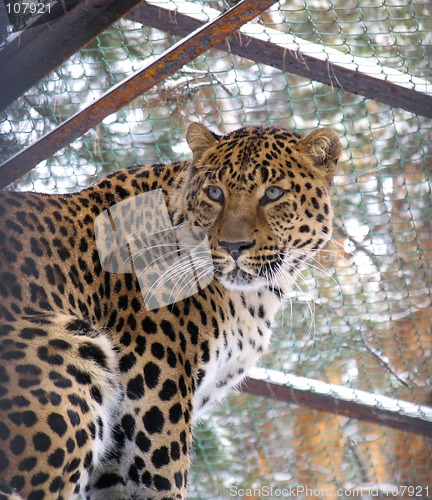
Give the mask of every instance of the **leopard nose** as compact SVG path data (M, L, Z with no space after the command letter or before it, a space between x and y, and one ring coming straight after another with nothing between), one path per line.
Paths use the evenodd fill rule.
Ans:
M224 241L220 241L220 246L226 249L234 260L237 260L242 252L250 248L255 244L255 240L253 241L242 241L232 242Z

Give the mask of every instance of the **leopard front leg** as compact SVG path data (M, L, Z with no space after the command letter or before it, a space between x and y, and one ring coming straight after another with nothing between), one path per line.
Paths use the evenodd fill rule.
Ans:
M153 500L166 499L185 499L192 441L191 426L192 422L193 370L188 357L175 352L175 345L162 344L161 339L153 335L146 338L139 336L120 357L120 363L125 394L122 414L116 428L116 443L109 460L95 472L89 496L92 500L121 499Z

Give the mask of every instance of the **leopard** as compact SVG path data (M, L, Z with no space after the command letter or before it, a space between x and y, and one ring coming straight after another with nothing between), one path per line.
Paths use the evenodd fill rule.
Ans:
M268 349L276 313L290 293L305 262L330 240L333 226L332 185L341 148L339 136L330 127L318 127L305 136L276 125L250 125L219 135L201 123L191 122L186 130L186 140L191 152L190 160L128 166L111 172L80 192L61 194L3 191L0 196L0 499L185 499L187 492L195 423L216 403L237 387ZM156 215L137 220L149 230L166 208L173 229L187 224L205 234L210 269L197 269L196 288L185 296L149 307L139 279L140 259L131 259L134 252L142 256L144 249L117 251L112 239L114 265L107 269L98 246L97 221L105 212L120 206L127 227L129 217L136 217L140 205L130 209L122 203L158 189L164 203L151 207ZM197 276L203 273L211 277L201 286ZM131 264L128 272L121 268L122 258ZM182 278L181 265L170 275ZM155 261L165 255L160 246ZM170 249L174 258L181 248Z

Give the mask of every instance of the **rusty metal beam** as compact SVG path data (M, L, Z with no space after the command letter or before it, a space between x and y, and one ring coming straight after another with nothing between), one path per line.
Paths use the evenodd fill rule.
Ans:
M30 88L38 81L69 58L84 45L88 43L143 0L86 0L78 3L69 0L65 3L67 11L62 10L62 3L56 4L50 12L45 14L32 25L21 32L0 51L0 66L2 73L2 78L0 86L0 110L5 108Z
M45 24L25 31L13 42L0 51L0 66L4 77L0 91L0 106L36 83L39 78L51 71L66 58L96 33L120 15L120 6L128 11L127 17L144 24L180 36L185 37L203 27L204 23L190 16L145 3L141 4L130 10L130 6L139 0L126 0L109 7L107 0L88 0L85 5L95 12L89 14L80 3L65 15L53 20L59 14L53 11L50 18L46 16L37 21ZM273 67L380 101L428 117L432 117L432 96L386 81L348 69L297 51L290 50L277 44L237 32L227 38L216 36L214 30L210 36L213 42L209 45ZM67 133L67 124L71 125L69 130L84 130L75 126L84 118L84 110L35 144L4 163L0 168L0 188L4 187L32 168L40 161L75 139L77 135L71 135L67 141L62 136ZM138 93L143 93L158 81L154 81L150 85L141 87ZM159 81L172 73L171 68L164 72L159 68L163 75ZM91 113L99 108L100 100L92 104ZM67 0L70 9L77 0ZM113 110L101 114L101 120L109 113ZM86 130L96 124L95 119ZM46 143L46 155L42 152ZM44 57L34 57L38 53ZM53 142L59 141L55 148ZM110 91L104 96L111 96Z
M318 381L311 381L309 388L308 379L291 375L282 375L288 380L284 383L280 383L270 380L265 380L260 375L256 378L252 376L247 378L239 388L244 392L290 404L303 406L337 415L392 428L428 437L432 437L432 409L405 402L399 402L402 408L398 408L393 399L390 405L384 402L391 399L359 391L340 388ZM314 385L325 387L324 391L313 391ZM351 392L354 397L348 399L343 395L347 392ZM415 416L420 413L426 413L425 417ZM260 369L254 369L260 374ZM358 394L358 400L354 399Z
M115 112L177 71L184 65L237 31L242 25L253 19L278 0L243 0L215 19L203 25L163 54L155 61L114 87L93 103L67 120L55 129L24 150L5 162L0 168L0 189L5 187L39 163L70 143L98 124L107 116Z
M345 91L364 96L394 107L404 109L422 116L432 118L432 95L422 93L407 87L332 63L328 60L324 60L304 53L299 50L291 50L280 45L241 33L237 33L215 47L217 48L278 69L309 79L320 82ZM143 4L138 6L129 13L127 17L148 26L179 36L186 36L190 30L197 29L203 22L185 14L149 4Z
M204 23L190 16L161 7L132 0L121 2L109 2L102 0L86 2L85 8L75 0L67 0L56 5L27 30L23 31L15 40L4 47L0 52L0 66L4 75L0 95L0 109L2 109L78 50L117 18L128 12L126 17L142 24L182 37L188 36L191 32L202 27ZM357 94L428 117L432 117L432 96L424 94L397 84L339 66L309 55L287 49L274 43L238 33L215 47L260 63L266 64L288 72ZM59 11L63 3L69 11L74 7L73 11L66 13ZM131 10L132 4L139 4Z

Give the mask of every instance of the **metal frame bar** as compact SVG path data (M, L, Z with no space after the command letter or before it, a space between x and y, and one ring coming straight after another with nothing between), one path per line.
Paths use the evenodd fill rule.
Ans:
M212 22L206 24L190 16L145 3L139 5L139 0L125 0L121 2L102 0L88 0L84 6L80 2L68 12L57 19L42 18L38 23L47 23L27 30L15 40L0 51L0 66L7 77L0 93L0 108L21 94L116 20L126 14L128 18L146 25L186 38L174 46L178 51L170 60L168 51L156 61L109 91L90 106L74 116L27 148L5 162L0 168L0 189L7 185L99 123L107 116L172 74L198 55L213 46L231 53L310 79L323 83L428 117L432 117L432 96L319 59L310 55L287 49L274 43L236 32L238 28L276 2L268 0L257 6L257 1L247 0L252 9L247 17L248 6L242 2ZM182 44L187 43L186 53L192 49L195 42L190 39L204 29L192 57L180 56ZM36 58L34 53L45 54L43 58ZM131 91L131 86L137 86L137 92ZM114 106L107 103L112 99ZM177 56L179 64L175 65ZM207 43L203 42L207 36Z
M290 404L293 404L331 413L338 416L350 418L396 429L428 437L432 436L432 408L419 406L414 404L343 387L336 386L319 381L259 368L253 368L249 377L245 380L239 388L244 392ZM423 415L422 419L414 415Z
M107 116L115 112L139 96L177 71L183 66L210 48L220 43L226 38L234 33L244 24L253 19L278 0L243 0L214 20L206 23L176 44L153 62L112 88L96 101L71 117L51 132L47 134L30 146L6 161L0 168L0 188L5 187L39 163L87 132L91 128L97 125Z
M425 94L409 88L366 74L342 66L304 53L299 50L294 51L280 45L238 32L216 47L220 49L272 67L352 93L362 95L368 98L427 117L432 118L432 94ZM145 25L179 36L185 36L190 30L198 28L203 22L185 14L173 11L149 4L143 4L138 6L129 13L127 17L132 20L140 22Z
M5 108L18 98L44 76L48 74L69 58L83 46L92 40L116 21L125 15L143 0L87 0L73 4L70 0L66 7L71 9L64 13L61 4L54 6L52 12L44 14L35 24L16 34L15 38L0 50L0 66L2 73L0 97L0 110Z
M0 65L3 75L7 75L2 84L2 91L0 95L0 109L4 108L101 32L123 15L132 20L177 36L185 37L206 24L191 16L135 0L125 0L121 2L102 0L90 0L84 5L76 0L68 0L69 12L63 13L55 10L39 19L36 26L23 31L14 41L6 45L0 52ZM357 94L428 117L432 117L432 96L348 68L296 51L240 33L236 33L220 44L216 44L217 48L288 72ZM40 59L35 54L44 54Z

